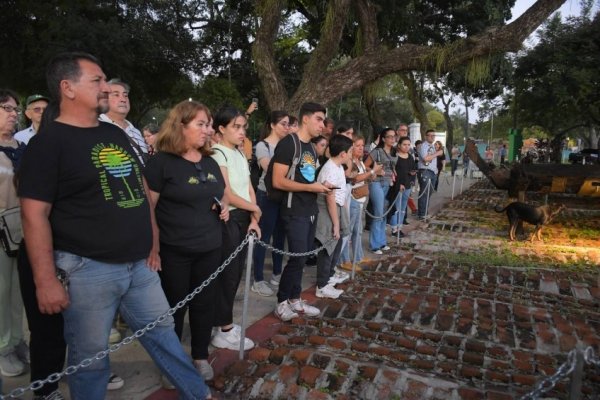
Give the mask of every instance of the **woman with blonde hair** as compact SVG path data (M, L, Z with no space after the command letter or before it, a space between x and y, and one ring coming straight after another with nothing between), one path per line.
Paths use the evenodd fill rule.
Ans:
M171 307L181 300L195 288L201 285L221 264L221 235L223 224L229 217L225 191L225 182L218 164L210 157L212 153L207 142L207 133L211 116L209 109L203 104L193 101L183 101L173 108L164 122L156 140L157 154L149 159L144 172L149 188L150 197L159 231L159 243L154 243L152 252L160 252L162 268L159 272L163 289ZM208 352L215 310L216 282L211 282L183 308L177 311L174 315L176 333L181 339L186 309L188 309L191 335L191 351L194 365L205 380L210 380L215 375L208 361Z

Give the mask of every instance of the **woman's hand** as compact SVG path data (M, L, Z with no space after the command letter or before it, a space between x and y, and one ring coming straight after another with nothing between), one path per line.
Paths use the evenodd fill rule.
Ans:
M261 237L261 231L257 221L254 219L252 219L249 225L248 229L248 233L252 232L250 231L255 231L259 240Z
M220 214L219 213L219 217L222 221L227 222L229 219L229 210L228 205L223 204L223 207Z
M336 224L334 224L333 227L333 238L337 240L341 239L340 238L340 226Z
M153 246L148 257L146 261L146 263L149 269L154 272L161 271L161 260L159 254L159 249L157 246Z

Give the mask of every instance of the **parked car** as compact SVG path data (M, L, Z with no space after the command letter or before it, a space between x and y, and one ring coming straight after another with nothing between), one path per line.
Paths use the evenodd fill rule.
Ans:
M569 162L573 164L583 164L585 159L585 164L596 164L600 163L600 157L598 149L584 149L579 152L575 153L569 153Z

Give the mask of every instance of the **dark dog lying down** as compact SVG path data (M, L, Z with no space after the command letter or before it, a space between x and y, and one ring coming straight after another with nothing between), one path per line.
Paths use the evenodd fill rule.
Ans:
M558 214L566 206L560 205L556 210L551 211L549 205L539 206L537 207L520 202L514 202L501 209L500 206L496 206L494 210L499 213L506 211L509 222L509 240L514 241L515 239L517 228L524 221L536 226L530 239L532 243L536 236L541 242L541 233L542 227Z

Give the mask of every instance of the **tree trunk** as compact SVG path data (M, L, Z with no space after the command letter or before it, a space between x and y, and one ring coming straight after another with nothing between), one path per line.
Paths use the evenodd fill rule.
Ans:
M415 78L412 72L408 72L399 74L407 88L407 92L410 100L413 113L420 123L420 127L422 139L424 138L424 135L430 127L425 108L423 104L421 92L419 92Z
M382 128L383 121L380 113L377 106L376 101L376 82L372 82L365 85L362 89L362 94L365 101L365 106L367 110L369 120L371 124L374 136L378 134L378 129Z

